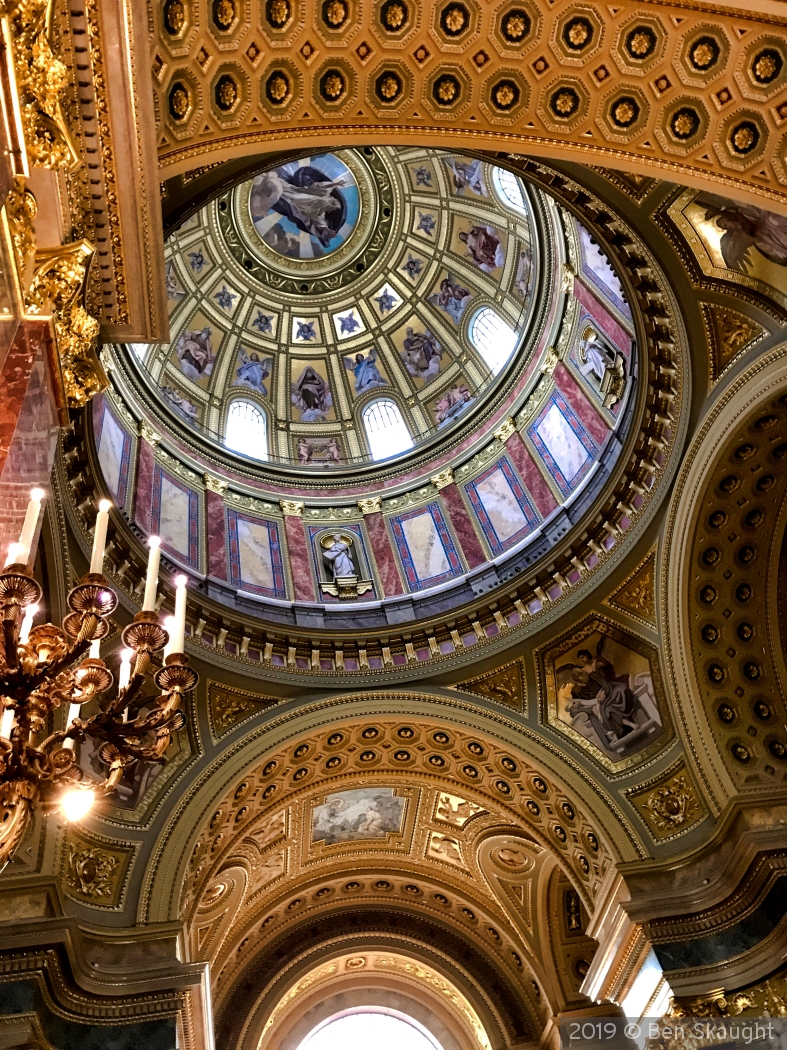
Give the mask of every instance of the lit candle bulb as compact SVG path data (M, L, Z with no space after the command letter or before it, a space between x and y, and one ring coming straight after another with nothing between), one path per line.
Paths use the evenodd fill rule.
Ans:
M19 554L22 549L18 542L14 542L9 545L8 552L5 563L5 567L15 564L19 562Z
M151 612L155 610L160 559L160 545L161 541L158 536L151 536L148 541L150 549L142 610Z
M109 517L109 511L112 505L109 500L100 500L96 521L90 568L90 574L101 574L103 570L103 565Z
M130 682L131 674L131 661L135 654L134 650L130 649L124 649L122 653L118 679L118 692L127 688Z
M35 615L39 612L39 607L36 603L26 608L20 631L19 642L22 644L27 644Z
M186 607L187 594L186 590L188 579L185 575L180 575L175 578L176 585L174 621L172 627L170 653L180 653L184 652Z
M15 709L10 707L5 707L0 722L0 737L10 740L15 716Z
M22 529L18 543L18 549L16 553L16 559L21 564L27 564L41 509L41 504L45 495L44 490L35 487L31 492Z
M168 640L163 651L163 658L165 661L172 651L173 628L175 621L175 616L169 615L164 618L163 625L168 634Z
M78 704L72 703L69 706L66 725L67 730L79 715L82 707ZM65 749L74 750L75 742L73 738L68 738L63 742L63 746Z
M95 639L90 643L89 656L90 659L100 659L100 639Z

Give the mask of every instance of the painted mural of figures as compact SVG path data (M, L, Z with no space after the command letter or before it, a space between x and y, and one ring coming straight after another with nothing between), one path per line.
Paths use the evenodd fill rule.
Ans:
M251 211L256 220L273 210L288 218L297 228L314 237L326 249L344 224L347 210L346 202L341 190L350 184L344 174L333 180L317 167L306 165L289 172L284 166L256 177L251 193Z
M215 355L212 350L211 336L213 331L207 326L200 331L183 332L176 343L175 352L182 371L187 377L197 381L211 375L215 359Z
M429 301L436 305L446 312L458 326L464 311L473 296L470 290L461 285L450 273L449 274L441 281L439 291L431 296Z
M617 758L648 743L652 739L654 728L661 725L650 674L617 674L612 662L602 655L606 637L602 635L593 653L590 649L577 650L576 661L560 665L555 671L559 711L568 719L572 727L610 756Z
M326 382L315 370L312 366L306 366L297 381L291 385L291 402L301 413L300 418L301 422L324 422L333 404L332 396Z
M704 207L706 220L715 220L716 226L723 231L719 244L719 249L727 267L746 273L753 266L749 250L754 247L768 260L781 266L787 266L787 217L747 204L738 203L716 195L702 192L695 198L696 204Z
M461 231L458 236L459 240L466 245L467 254L478 267L488 273L503 265L504 259L504 254L499 235L492 226L473 225L468 231Z
M366 787L343 791L327 798L324 803L314 808L312 816L312 844L322 840L326 846L339 842L360 839L384 838L387 834L401 831L406 799L394 795L392 788Z
M443 160L451 173L454 188L457 193L462 193L466 188L478 196L489 196L488 191L483 181L482 162L477 159L472 160L450 157Z
M532 252L529 245L525 245L520 250L517 262L517 266L514 279L514 291L516 295L522 299L525 299L529 290L532 271Z
M463 383L454 385L442 394L434 403L434 411L437 424L441 426L457 416L474 400L467 385Z
M415 332L412 327L407 327L402 351L403 361L406 369L411 376L428 382L438 374L441 364L443 349L436 337L428 328L421 332Z
M297 446L298 462L304 465L315 462L329 462L337 464L341 462L341 449L337 438L315 439L302 437L298 439Z
M361 353L357 353L354 359L346 356L343 360L346 368L353 373L355 380L354 384L355 392L359 394L369 389L388 385L387 380L380 374L377 364L377 348L373 347L366 357Z
M261 359L258 353L253 351L247 353L241 345L239 352L241 363L236 372L236 384L246 386L259 392L262 396L267 397L268 391L264 381L271 373L273 361L270 357Z
M333 579L357 575L352 558L350 537L342 534L334 534L333 537L328 537L322 541L324 559L328 564Z
M197 408L191 401L175 388L168 386L162 386L161 393L164 398L173 409L190 421L196 421L197 417Z
M165 271L165 278L167 299L171 301L178 302L185 297L185 292L180 286L178 282L173 263L169 262L166 266Z

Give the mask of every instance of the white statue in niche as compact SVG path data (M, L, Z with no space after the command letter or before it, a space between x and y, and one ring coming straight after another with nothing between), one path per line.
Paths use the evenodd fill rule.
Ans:
M603 398L604 406L608 408L620 400L625 388L625 366L623 355L608 345L591 326L585 330L578 351L578 361L580 372L596 385Z
M323 536L320 541L324 566L329 579L320 583L323 591L337 598L356 598L372 589L374 584L368 580L359 580L356 566L353 559L353 551L354 537L348 533L336 533Z

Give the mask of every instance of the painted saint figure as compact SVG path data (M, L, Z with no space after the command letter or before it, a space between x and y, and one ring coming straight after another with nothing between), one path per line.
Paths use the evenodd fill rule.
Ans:
M489 273L504 264L504 254L499 236L496 230L490 226L474 225L467 231L461 231L458 236L459 240L466 245L468 255L479 268Z
M469 404L474 400L466 384L460 383L453 386L443 393L434 403L435 416L437 424L441 426L457 416Z
M431 331L425 328L423 332L415 332L412 327L407 327L404 341L402 354L405 367L409 374L426 382L430 381L439 371L443 352L443 348Z
M482 162L477 159L472 160L460 159L452 156L444 161L452 176L454 190L458 193L462 193L466 188L478 196L485 196L489 195L483 180L482 171Z
M331 394L326 382L315 370L312 366L306 366L297 381L292 384L291 400L293 405L300 410L300 421L305 422L322 422L326 421L328 411L332 408L333 403Z
M198 380L210 376L215 360L215 355L212 350L211 336L212 332L211 328L207 326L200 331L183 332L176 343L175 352L182 371L189 379Z
M242 364L237 368L236 384L246 386L259 392L262 396L267 397L268 393L264 380L270 375L273 362L271 357L260 359L258 352L248 352L241 346L239 350L239 356Z
M353 372L355 379L354 386L355 392L359 394L369 389L388 385L387 380L381 376L377 364L377 348L373 347L366 357L361 353L357 353L354 358L347 357L343 358L346 369Z
M332 543L323 551L323 557L329 564L334 580L343 577L356 576L355 568L352 560L350 544L342 534L334 534Z
M285 216L299 229L312 236L326 249L343 225L346 217L347 207L341 189L349 185L346 175L332 180L317 167L306 165L289 172L283 167L264 173L256 178L251 193L251 209L254 216L260 219L272 210Z
M472 296L471 291L462 285L449 273L440 283L439 291L430 296L430 301L445 311L454 321L458 325L461 319L462 315Z

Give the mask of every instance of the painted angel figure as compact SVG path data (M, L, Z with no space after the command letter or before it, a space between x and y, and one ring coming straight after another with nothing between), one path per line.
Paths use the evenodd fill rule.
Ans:
M466 188L478 196L488 196L488 192L484 183L482 173L482 163L479 159L469 160L464 160L454 157L443 159L451 174L455 192L460 193Z
M211 328L207 326L200 331L185 331L179 338L175 347L175 352L182 371L189 378L197 380L210 376L215 359L215 355L212 350L211 336L212 332Z
M355 380L354 385L356 393L360 394L369 389L388 385L387 380L381 376L377 364L377 348L373 347L366 357L361 353L357 353L354 359L350 357L343 358L346 369L354 374Z
M271 209L287 217L300 229L316 238L323 247L327 247L342 225L346 216L346 202L340 190L348 185L345 175L332 180L315 166L307 165L289 173L284 167L264 173L256 178L251 195L252 214L262 219Z
M241 345L239 352L241 363L236 372L237 377L236 381L238 385L244 385L259 392L262 396L267 397L268 393L264 380L270 375L273 362L271 357L261 359L258 353L252 351L248 353Z
M323 557L329 563L334 579L356 575L350 552L350 545L341 534L335 534L331 545L324 550Z

